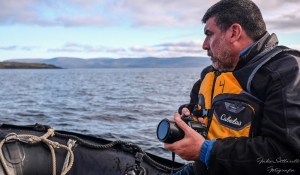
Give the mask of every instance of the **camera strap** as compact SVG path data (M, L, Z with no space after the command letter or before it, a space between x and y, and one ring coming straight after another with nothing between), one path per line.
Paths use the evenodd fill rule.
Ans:
M171 175L173 175L174 167L175 158L175 154L176 153L172 152L172 164Z

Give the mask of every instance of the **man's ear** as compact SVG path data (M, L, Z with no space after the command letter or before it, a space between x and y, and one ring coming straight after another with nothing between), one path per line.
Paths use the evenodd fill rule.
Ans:
M230 42L232 43L239 40L242 34L243 30L241 26L242 25L240 25L236 23L235 23L231 25L230 29L231 33Z

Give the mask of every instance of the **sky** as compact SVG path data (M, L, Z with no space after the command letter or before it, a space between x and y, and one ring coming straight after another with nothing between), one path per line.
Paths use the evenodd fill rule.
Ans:
M202 57L207 57L206 51L202 50L202 43L205 37L203 30L204 26L201 21L203 15L210 6L217 2L216 0L103 0L0 0L0 61L11 59L30 58L48 59L56 57L99 58L107 57L114 58L161 57L198 56ZM279 45L285 45L294 49L300 49L300 0L253 0L260 8L267 25L267 29L269 33L276 33L279 40Z

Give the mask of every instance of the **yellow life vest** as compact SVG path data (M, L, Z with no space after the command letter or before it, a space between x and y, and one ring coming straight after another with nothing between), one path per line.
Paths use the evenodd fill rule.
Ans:
M255 97L245 92L237 80L233 75L232 72L225 72L221 73L217 71L207 73L203 80L199 92L199 97L205 100L198 105L198 110L205 109L210 109L210 112L208 116L204 118L204 122L208 127L208 134L207 138L210 140L212 139L223 138L231 136L236 137L249 136L250 130L251 122L255 115L258 109L255 109L257 105L253 105L253 103L257 103ZM200 97L203 95L204 98Z

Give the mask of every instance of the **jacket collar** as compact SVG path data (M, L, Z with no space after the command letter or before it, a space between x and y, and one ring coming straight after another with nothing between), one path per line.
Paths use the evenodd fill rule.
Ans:
M239 61L235 69L236 70L240 69L241 68L245 65L256 55L262 51L268 48L270 48L274 47L278 44L278 40L276 34L272 34L270 35L267 31L260 39L253 44L252 48L249 49L246 53L241 56Z

